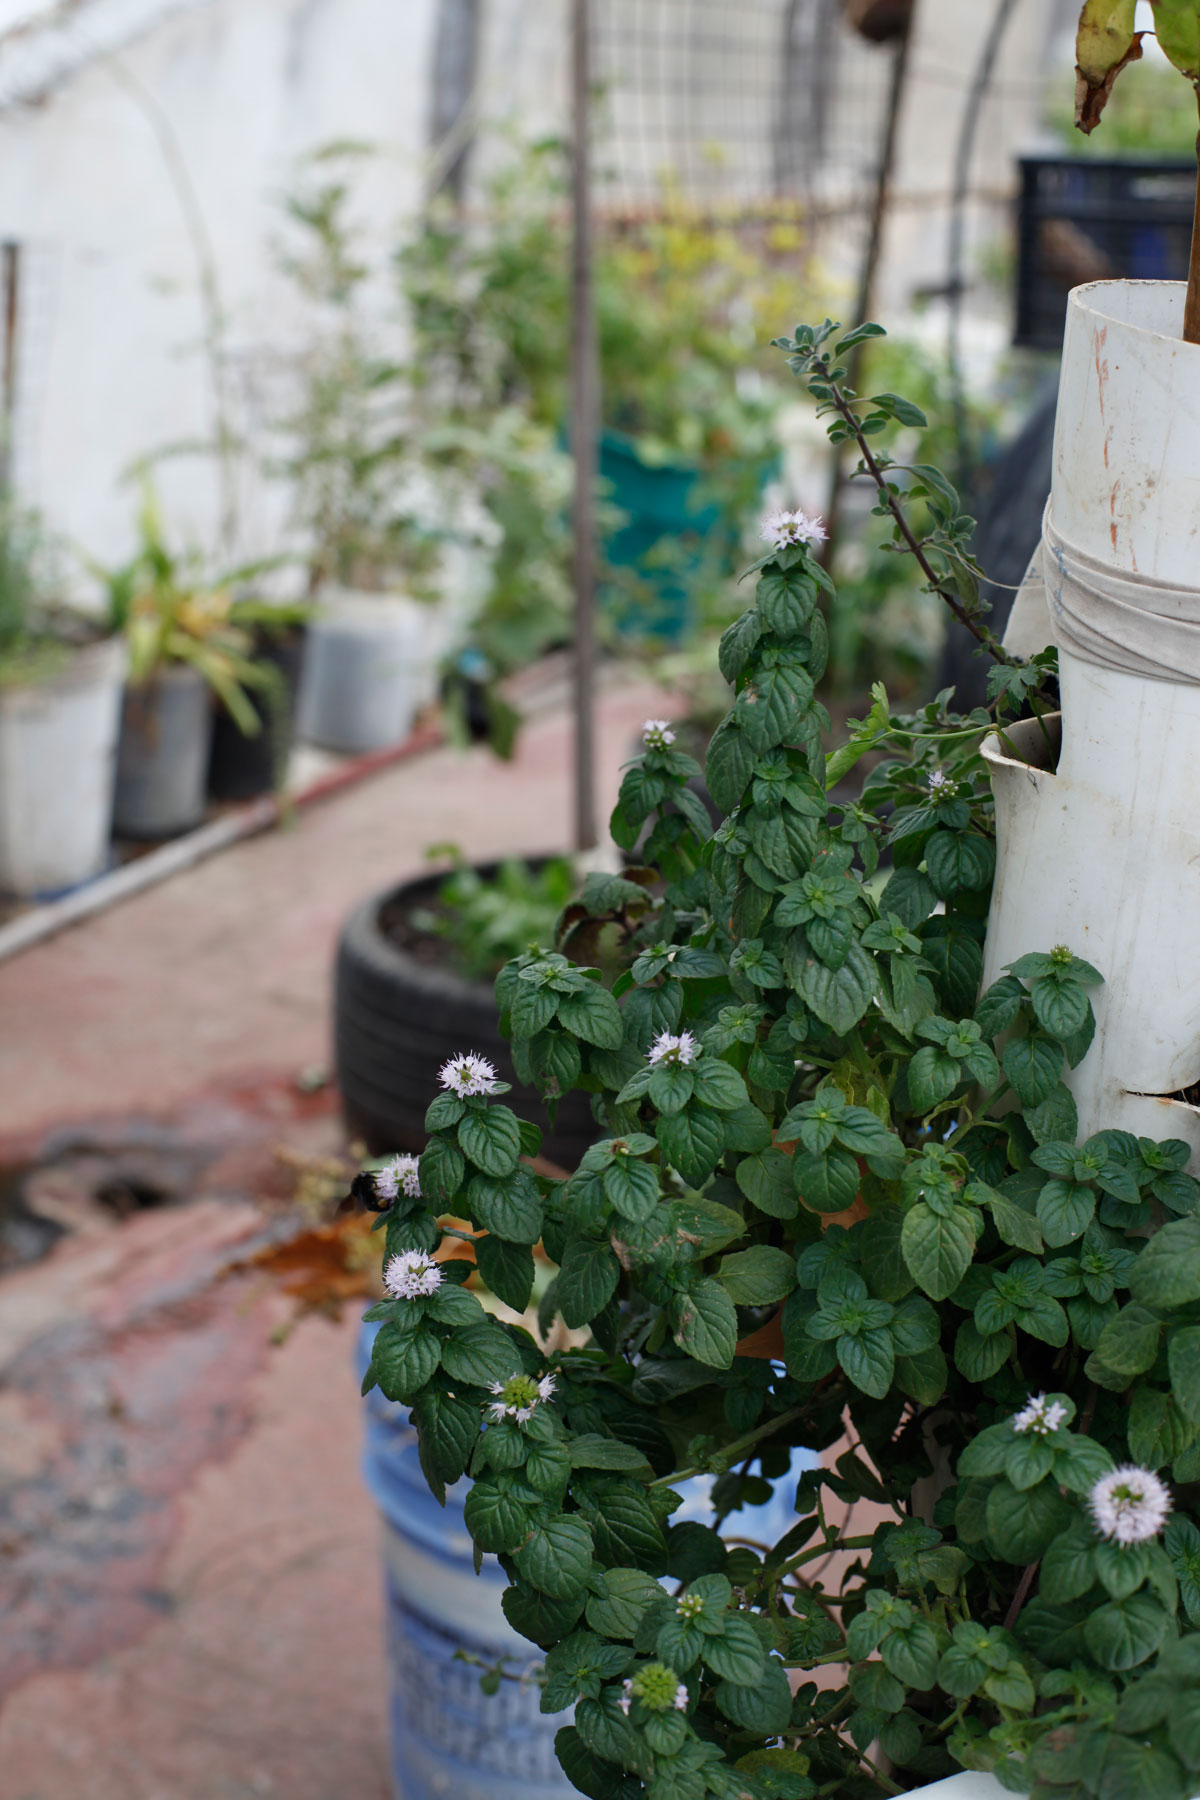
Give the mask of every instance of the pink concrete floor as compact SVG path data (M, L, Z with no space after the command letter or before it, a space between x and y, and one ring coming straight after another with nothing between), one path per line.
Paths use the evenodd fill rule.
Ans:
M428 846L453 841L476 861L511 852L562 850L570 839L570 730L566 714L559 710L528 721L514 763L502 764L484 749L440 749L385 771L303 812L291 827L248 841L0 966L0 1138L35 1133L66 1118L168 1105L231 1075L300 1068L328 1057L331 956L338 929L349 907L366 892L422 869ZM602 819L606 819L639 726L662 693L640 684L604 693L599 708L597 767Z
M86 1120L119 1137L121 1120L175 1116L231 1154L198 1162L185 1203L115 1223L78 1208L73 1229L44 1261L0 1279L0 1795L7 1800L383 1800L389 1794L377 1526L358 1479L359 1417L350 1357L358 1306L337 1322L309 1316L276 1345L286 1305L258 1274L229 1268L273 1216L262 1171L273 1141L332 1149L338 1130L330 1109L309 1117L285 1095L297 1072L328 1061L331 956L341 918L363 893L420 868L428 843L453 839L473 856L562 848L569 834L569 732L562 712L529 724L514 765L440 749L313 807L290 829L252 840L0 966L0 1133L10 1161L53 1129ZM663 695L643 686L609 690L601 700L598 762L606 810L642 718L663 708ZM259 1109L222 1098L241 1083Z

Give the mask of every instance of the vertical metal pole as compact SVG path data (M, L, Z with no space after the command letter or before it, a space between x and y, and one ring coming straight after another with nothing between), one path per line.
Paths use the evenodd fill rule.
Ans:
M574 840L577 851L591 849L597 842L594 783L595 548L595 493L599 400L598 364L595 341L589 127L590 89L590 0L572 0L573 144L570 387L570 419L574 474L573 524L575 741L574 746Z
M18 313L20 290L20 244L9 240L0 247L0 313L2 337L0 344L0 500L11 497L13 479L13 437L15 429Z
M895 44L883 128L876 166L876 176L866 244L860 270L853 325L861 324L869 318L873 306L890 197L897 140L915 26L916 1ZM841 523L847 466L843 447L839 445L833 451L826 522L828 536L824 557L827 567L833 560ZM862 354L862 345L853 347L847 359L849 387L856 386Z

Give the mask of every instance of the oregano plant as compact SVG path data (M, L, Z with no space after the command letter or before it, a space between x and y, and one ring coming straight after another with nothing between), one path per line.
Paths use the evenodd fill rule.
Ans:
M907 1793L965 1766L1040 1800L1184 1800L1200 1787L1200 1527L1191 1516L1200 1469L1200 1192L1183 1145L1106 1129L1082 1141L1067 1075L1089 1051L1100 972L1068 945L1036 945L979 992L996 843L981 738L1018 713L1042 718L1053 702L1053 655L1018 665L987 630L959 497L936 469L885 452L925 423L906 400L850 390L844 356L874 325L843 335L829 322L779 342L838 439L853 438L895 542L994 657L991 707L955 716L946 692L911 716L894 715L882 687L847 742L827 753L828 716L818 697L834 584L814 555L821 527L801 512L772 517L752 599L719 647L733 701L708 750L705 780L723 821L714 829L693 785L701 773L665 721L648 722L643 755L626 771L610 830L631 860L621 876L593 874L563 918L557 948L533 947L504 967L495 990L517 1073L553 1102L573 1088L591 1095L597 1141L562 1178L535 1167L540 1134L510 1110L493 1066L467 1049L442 1070L423 1155L386 1162L369 1177L385 1242L385 1287L367 1382L409 1408L433 1492L469 1476L465 1517L479 1556L495 1553L506 1572L505 1617L544 1654L542 1707L569 1715L555 1740L565 1775L590 1800L803 1800ZM528 1328L498 1321L467 1284L472 1261L438 1259L448 1237L467 1240L490 1292L528 1319L539 1243L556 1271ZM729 1544L740 1507L782 1487L795 1520L774 1545ZM685 1482L712 1476L713 1524L677 1520ZM586 957L616 938L625 970L609 985ZM822 1452L822 1466L792 1472L798 1446ZM844 779L869 751L874 761L855 792Z

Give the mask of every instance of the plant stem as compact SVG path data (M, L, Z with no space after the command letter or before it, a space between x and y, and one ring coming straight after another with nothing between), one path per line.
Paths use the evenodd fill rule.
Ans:
M940 597L959 621L996 661L1009 666L1018 666L1018 659L1012 657L989 629L969 613L958 598L941 583L911 527L899 502L875 459L857 416L837 382L828 381L836 408L854 437L867 470L889 510L908 549L927 578L930 589Z
M1004 1620L1004 1629L1011 1630L1027 1598L1039 1565L1036 1561L1025 1567Z
M889 1779L889 1778L865 1753L859 1752L859 1762L871 1772L873 1776L890 1795L902 1795L904 1790Z
M870 1548L874 1542L874 1538L870 1536L860 1536L835 1541L831 1543L824 1539L788 1561L777 1571L772 1571L772 1578L780 1582L804 1564L819 1557L829 1556L840 1550Z
M807 1403L795 1407L765 1422L716 1452L710 1462L700 1463L657 1479L649 1484L650 1488L667 1487L704 1473L715 1473L710 1463L720 1456L727 1470L739 1459L741 1453L803 1415L807 1410Z
M229 386L226 316L220 287L217 258L192 175L170 117L158 100L118 57L105 57L104 66L142 111L156 139L177 200L196 263L199 296L204 319L203 342L209 366L220 499L220 525L222 548L227 559L232 553L238 530L237 486L233 463L236 440L232 424L232 402Z
M1191 343L1200 343L1200 134L1198 134L1196 144L1198 164L1197 171L1197 183L1190 253L1189 270L1182 336L1184 341ZM1196 86L1198 108L1200 108L1200 82Z

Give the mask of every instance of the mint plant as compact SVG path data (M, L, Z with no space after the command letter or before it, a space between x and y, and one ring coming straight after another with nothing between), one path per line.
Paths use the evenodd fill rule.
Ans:
M957 494L934 469L892 461L878 444L923 422L905 400L852 392L843 359L858 337L826 322L780 343L837 435L854 437L896 540L996 656L991 710L956 717L945 693L911 717L893 716L882 688L848 742L826 755L820 699L831 588L803 514L773 520L751 603L723 636L719 662L734 699L707 752L706 785L725 816L716 830L688 784L700 771L658 720L622 783L611 834L637 861L623 876L593 875L564 920L563 943L577 951L603 929L622 936L630 964L611 986L562 952L533 946L503 968L496 995L518 1073L553 1101L573 1087L591 1094L598 1140L563 1180L534 1171L538 1131L514 1115L487 1060L467 1053L443 1069L420 1162L376 1177L389 1297L366 1316L380 1323L366 1382L409 1408L433 1491L470 1475L465 1514L477 1551L501 1558L508 1621L545 1652L543 1709L575 1712L556 1737L563 1770L591 1800L803 1800L905 1793L967 1766L1041 1800L1184 1800L1200 1786L1200 1526L1190 1514L1200 1470L1200 1187L1186 1171L1187 1147L1107 1129L1082 1142L1066 1074L1089 1051L1100 973L1068 946L1035 946L979 994L995 837L981 738L1013 714L1051 704L1052 657L1017 666L987 632ZM556 1317L587 1341L548 1356L532 1331L498 1322L465 1285L468 1262L435 1260L446 1235L470 1238L482 1280L511 1309L529 1306L538 1241L558 1269L537 1310L542 1343ZM773 1546L727 1545L720 1525L783 1483L796 1521ZM682 1483L711 1474L715 1523L676 1522ZM839 784L867 750L886 751L854 795ZM791 1474L793 1449L838 1447L819 1469ZM846 1510L863 1499L887 1511L885 1523L856 1529Z

